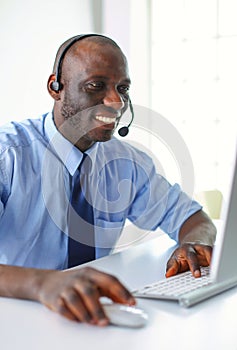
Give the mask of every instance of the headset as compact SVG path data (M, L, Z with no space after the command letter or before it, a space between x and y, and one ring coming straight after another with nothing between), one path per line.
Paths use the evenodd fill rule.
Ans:
M58 62L55 71L55 81L52 82L50 86L53 91L58 92L62 89L62 85L60 81L60 78L63 60L67 51L68 51L70 47L74 45L74 43L75 43L85 38L94 36L98 36L102 37L107 38L106 36L98 34L81 34L83 35L79 35L72 37L68 44L65 46L58 60ZM129 131L129 127L130 127L133 121L134 117L134 112L132 104L130 98L128 99L131 115L131 120L127 126L121 127L118 131L119 135L123 137L127 135ZM110 40L113 42L112 38ZM117 45L115 42L114 43Z

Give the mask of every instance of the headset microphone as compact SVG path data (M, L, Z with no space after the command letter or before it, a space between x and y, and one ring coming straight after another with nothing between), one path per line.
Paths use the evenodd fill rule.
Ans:
M129 132L129 128L131 125L133 121L134 117L134 112L132 104L130 98L129 99L129 105L132 117L131 116L131 120L130 123L126 126L122 127L118 130L118 134L122 137L125 137Z
M118 130L118 134L123 137L127 135L129 131L129 127L127 126L125 126L123 127Z

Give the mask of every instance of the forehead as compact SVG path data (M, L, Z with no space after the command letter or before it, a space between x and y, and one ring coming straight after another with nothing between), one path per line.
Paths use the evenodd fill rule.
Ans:
M118 78L123 79L129 79L128 67L126 58L122 52L120 48L114 45L109 42L92 40L92 38L88 38L80 41L73 45L69 50L64 59L63 66L63 71L65 75L69 78L73 75L78 74L85 76L86 75L104 75L108 76L112 75Z

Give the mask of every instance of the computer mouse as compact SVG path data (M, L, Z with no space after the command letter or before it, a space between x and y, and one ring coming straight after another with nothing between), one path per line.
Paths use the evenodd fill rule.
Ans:
M103 304L103 307L106 314L111 324L118 326L137 328L144 327L146 324L148 320L148 315L141 309L137 307L132 306L128 306L116 303L106 303L108 304Z

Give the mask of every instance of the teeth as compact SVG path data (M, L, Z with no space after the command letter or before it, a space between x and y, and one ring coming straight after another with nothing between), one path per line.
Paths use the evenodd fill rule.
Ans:
M115 123L116 119L114 116L114 118L106 117L99 115L98 114L95 118L97 119L95 120L98 120L104 123L110 124L111 123Z

